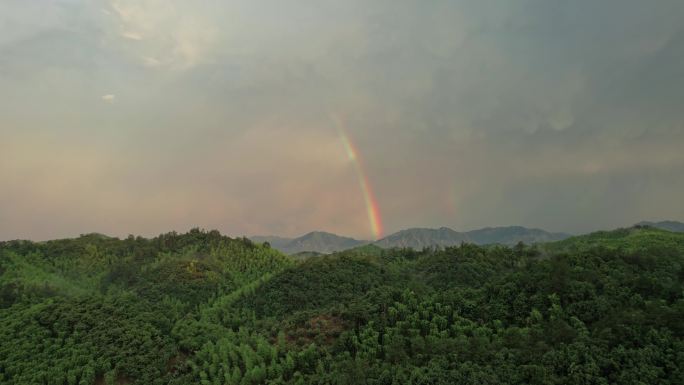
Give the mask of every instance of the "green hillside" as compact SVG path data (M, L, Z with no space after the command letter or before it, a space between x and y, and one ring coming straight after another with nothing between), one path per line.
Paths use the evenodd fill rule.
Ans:
M573 237L560 241L546 244L545 248L550 251L555 252L565 251L570 252L584 251L599 248L605 248L611 250L618 250L625 253L640 254L654 256L660 256L660 254L668 254L675 253L680 255L684 253L684 234L646 226L636 226L631 228L625 228L612 231L601 231L582 236Z
M479 246L466 244L441 250L381 249L371 245L317 258L292 259L267 246L199 230L183 234L172 233L149 239L131 237L122 240L93 234L73 239L37 243L18 241L0 243L0 384L577 384L684 384L684 235L646 227L596 233L532 247Z

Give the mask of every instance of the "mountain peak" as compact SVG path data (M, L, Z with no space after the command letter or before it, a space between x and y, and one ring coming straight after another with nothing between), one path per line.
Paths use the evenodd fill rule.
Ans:
M317 237L336 238L342 238L353 239L348 237L340 236L336 234L324 231L312 231L310 232L305 234L299 237L298 238L298 239L307 238Z
M367 241L358 240L353 238L340 236L329 232L321 231L312 231L296 238L262 237L256 236L251 238L257 242L269 242L271 246L287 254L294 254L304 252L314 252L326 254L359 246L368 243Z

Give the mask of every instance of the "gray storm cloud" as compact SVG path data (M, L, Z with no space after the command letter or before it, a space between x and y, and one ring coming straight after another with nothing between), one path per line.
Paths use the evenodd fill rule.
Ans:
M6 0L0 6L0 239L24 238L45 239L95 231L121 236L130 233L148 235L198 226L217 229L232 235L271 234L296 235L316 228L359 237L371 237L364 200L329 113L342 116L363 160L388 232L411 226L450 226L460 230L489 225L518 224L574 233L629 224L645 219L684 219L684 109L684 3L678 0L528 1L202 1L120 0L104 1L62 0L46 3Z

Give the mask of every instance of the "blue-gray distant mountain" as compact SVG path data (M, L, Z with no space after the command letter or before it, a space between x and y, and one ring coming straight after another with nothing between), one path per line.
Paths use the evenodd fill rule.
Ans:
M507 226L505 227L491 227L465 232L458 232L446 227L436 229L418 228L403 230L388 236L374 243L374 244L384 248L399 247L409 247L415 249L421 249L427 247L444 247L458 245L463 242L473 243L478 245L493 244L512 245L522 242L528 244L561 240L570 237L570 234L549 232L539 229L533 229L520 226Z
M465 233L458 232L446 227L442 227L437 229L425 228L413 228L399 231L377 241L373 243L379 247L388 248L398 247L401 248L412 248L418 250L428 247L443 247L457 245L463 242L469 242L470 240Z
M260 243L268 242L272 247L281 251L285 247L294 239L276 236L253 236L248 239L250 239L255 242Z
M514 245L519 242L523 242L527 244L561 240L569 237L569 234L559 233L551 233L543 230L527 228L520 226L509 226L505 227L491 227L465 232L458 232L446 227L434 229L428 228L414 228L399 231L377 241L372 242L345 237L325 232L312 232L294 239L271 236L255 236L250 238L256 242L268 242L273 247L287 254L295 254L305 252L311 252L327 254L352 248L367 244L372 244L384 248L412 248L418 250L428 247L435 247L439 248L458 245L464 242L473 243L481 245L488 244Z
M559 241L570 237L570 234L562 233L554 233L539 229L533 228L528 228L520 226L505 226L503 227L489 227L477 230L470 231L465 233L471 242L479 245L492 244L514 245L520 242L528 244L546 242Z
M636 224L638 226L647 226L657 228L674 232L684 232L684 223L676 221L661 221L657 222L643 221Z
M272 247L281 251L287 254L293 254L305 252L313 252L327 254L352 248L368 243L368 241L358 240L352 238L340 236L328 232L314 231L297 238L286 238L271 236L256 236L249 238L256 242L268 242Z

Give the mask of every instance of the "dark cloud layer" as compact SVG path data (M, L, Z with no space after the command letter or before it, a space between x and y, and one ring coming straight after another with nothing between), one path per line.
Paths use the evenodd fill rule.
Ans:
M588 1L267 1L98 1L62 0L39 5L17 0L0 2L0 239L23 238L43 239L96 231L117 235L156 233L195 226L218 229L233 235L270 233L293 236L316 228L365 238L372 236L357 178L329 116L341 115L364 161L388 231L413 226L450 226L461 230L487 225L519 224L573 232L631 224L643 219L684 219L684 109L684 3L678 0L647 2L634 0Z

